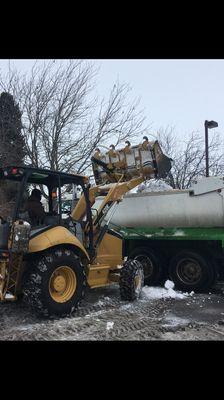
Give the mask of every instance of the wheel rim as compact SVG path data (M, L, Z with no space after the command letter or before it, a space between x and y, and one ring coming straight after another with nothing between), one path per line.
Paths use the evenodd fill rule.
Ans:
M143 266L145 279L150 278L152 276L153 270L154 267L151 258L144 254L140 254L134 258L135 260L139 261L142 265Z
M179 261L179 262L176 269L178 277L183 283L188 284L194 284L198 283L201 279L202 273L202 269L199 263L194 259L190 258L186 258Z
M72 297L76 290L77 282L76 275L75 273L70 267L66 266L61 266L56 269L51 276L49 283L49 292L53 300L58 303L63 303L69 301Z

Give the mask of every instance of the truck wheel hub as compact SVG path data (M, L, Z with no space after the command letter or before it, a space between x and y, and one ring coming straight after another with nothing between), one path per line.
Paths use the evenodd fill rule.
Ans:
M183 261L179 263L178 268L177 267L179 279L185 282L190 283L195 283L199 281L201 277L201 268L199 264L196 261L192 260L183 260Z

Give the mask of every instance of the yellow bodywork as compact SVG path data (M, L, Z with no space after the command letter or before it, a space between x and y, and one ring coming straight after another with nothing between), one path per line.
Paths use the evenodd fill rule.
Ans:
M97 253L96 257L91 263L87 252L82 243L67 229L65 227L57 226L36 235L38 236L31 239L29 243L29 252L34 253L46 250L59 245L72 245L80 250L86 257L89 263L86 267L87 282L91 288L108 285L112 282L117 281L116 271L118 273L119 266L123 264L122 257L122 239L110 233L106 233L102 240L97 248ZM118 182L102 186L91 187L89 191L89 198L92 205L95 201L96 197L101 194L106 195L98 211L98 215L108 202L113 202L120 201L124 194L139 184L144 180L142 176L141 177L135 178L127 182ZM83 194L72 213L72 218L77 221L82 221L86 214L86 202ZM94 243L97 238L99 231L97 225L95 224L96 216L93 220ZM87 234L87 229L84 230Z
M110 233L106 233L102 240L97 248L97 253L96 257L91 264L88 265L87 274L87 280L90 287L98 287L107 285L117 280L116 271L123 262L122 257L122 239ZM99 216L106 205L111 202L121 201L124 194L141 183L144 179L141 175L140 177L134 178L127 182L117 182L102 186L98 186L90 188L89 196L91 204L93 205L98 195L104 194L104 199L98 210L98 214ZM85 217L86 211L86 203L84 195L82 195L78 203L72 213L72 218L77 221L81 221ZM93 219L93 227L94 241L95 243L99 232L97 222L97 215ZM88 225L85 230L87 233Z
M90 287L98 287L110 284L110 283L115 281L114 276L114 272L112 275L111 271L115 271L120 268L123 262L122 257L122 239L115 236L107 232L104 237L97 250L97 256L92 264L88 266L87 280Z
M116 270L118 266L122 264L122 240L119 238L108 233L106 233L97 250L97 256L93 263L87 265L87 281L90 287L100 287L111 283L110 274L110 270ZM30 240L29 245L29 252L32 253L43 251L49 248L60 245L66 246L66 244L72 245L80 249L85 255L88 260L89 256L81 242L70 232L64 227L57 226L37 235L37 236Z
M88 253L87 252L84 247L78 239L67 229L64 227L58 226L50 229L44 232L39 234L35 237L30 240L29 245L29 253L39 252L55 246L69 244L67 245L72 245L78 248L86 255L87 259L89 259Z
M106 185L102 186L95 186L89 189L89 196L91 205L95 204L96 197L99 195L106 194L105 198L100 207L98 211L99 215L101 211L108 202L112 201L114 202L122 200L123 195L144 181L144 179L141 175L140 177L134 178L127 182L119 182ZM71 215L74 220L78 221L82 220L86 213L86 203L84 195L82 195L79 200ZM94 224L96 217L93 220L93 224Z
M117 265L121 265L122 263L122 239L119 238L108 233L106 233L104 237L97 250L97 256L95 260L94 261L95 263L106 264L111 267L116 268Z

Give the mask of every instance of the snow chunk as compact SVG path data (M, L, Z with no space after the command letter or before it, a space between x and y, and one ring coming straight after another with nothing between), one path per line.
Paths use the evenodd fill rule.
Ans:
M30 223L26 222L28 221L23 221L23 225L31 227L29 226L31 226Z
M6 300L7 299L13 299L14 297L12 294L8 293L5 295Z
M168 289L174 289L174 285L175 286L173 282L171 280L167 280L164 285L165 288Z
M114 323L115 322L107 322L106 330L107 329L108 330L113 329Z
M105 302L101 300L100 299L97 303L97 305L101 306L105 305Z
M185 236L185 233L181 230L176 230L173 236Z

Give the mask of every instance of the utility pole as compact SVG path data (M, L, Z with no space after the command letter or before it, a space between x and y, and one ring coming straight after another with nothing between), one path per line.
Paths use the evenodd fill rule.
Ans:
M208 146L208 129L212 129L216 127L218 127L218 123L215 121L211 121L205 120L204 127L205 125L205 153L206 171L206 177L209 177L209 163Z

